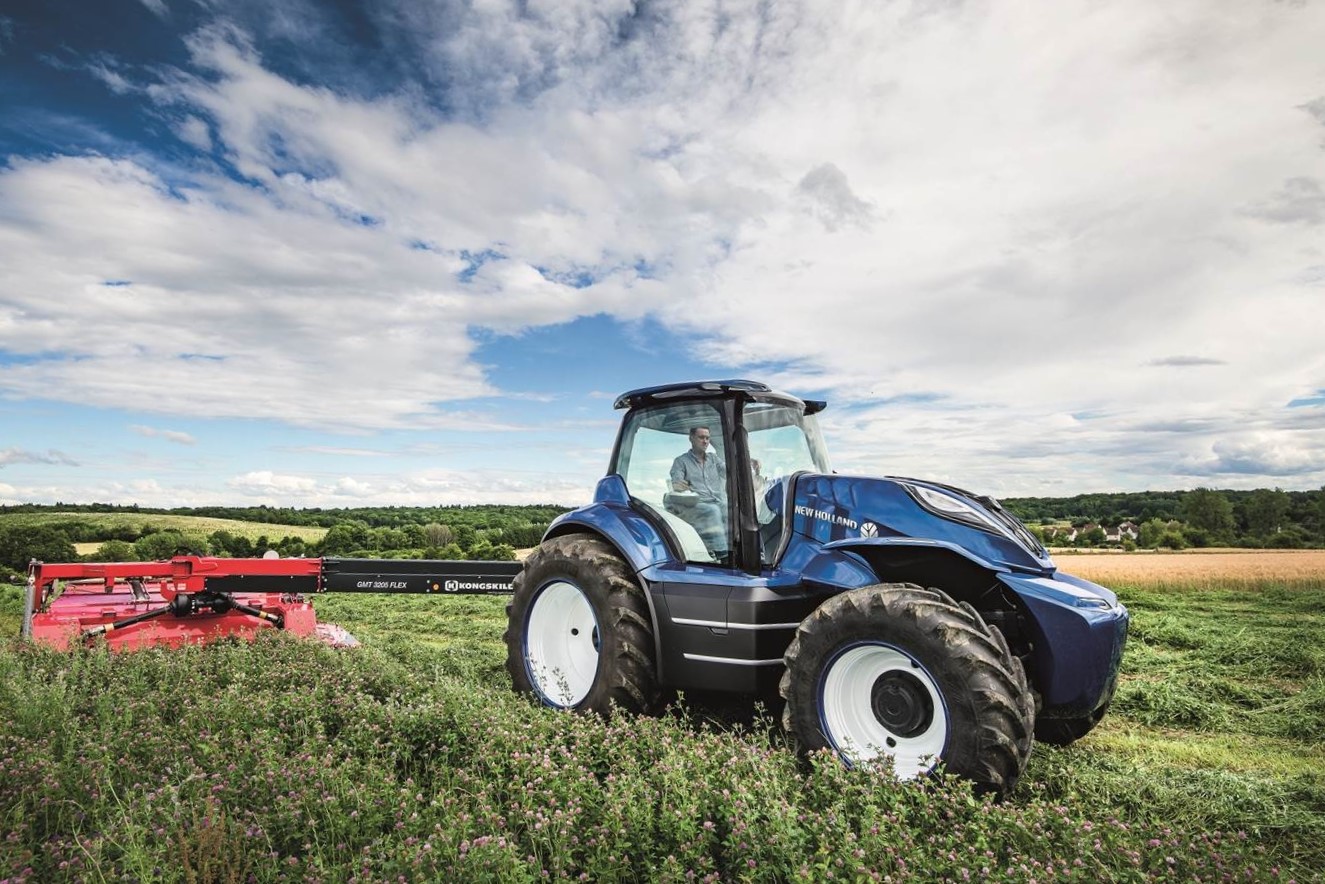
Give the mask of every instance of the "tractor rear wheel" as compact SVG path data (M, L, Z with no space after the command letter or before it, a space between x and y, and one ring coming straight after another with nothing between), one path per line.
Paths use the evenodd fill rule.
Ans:
M801 623L785 655L786 671L779 687L786 702L782 722L805 749L833 748L848 764L890 758L896 775L903 780L926 775L939 763L988 791L1009 792L1022 774L1030 752L1034 717L1033 699L1022 667L997 631L989 627L971 606L958 603L941 591L908 584L884 584L846 591L829 599Z
M547 706L607 714L613 705L630 712L649 712L658 700L652 626L645 596L624 561L607 542L587 535L566 535L545 542L530 555L514 583L512 601L507 605L508 627L504 635L508 651L507 668L516 691L531 693Z

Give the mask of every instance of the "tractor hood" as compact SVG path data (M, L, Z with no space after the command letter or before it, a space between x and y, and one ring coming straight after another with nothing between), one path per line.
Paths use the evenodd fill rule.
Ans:
M1052 573L1056 567L1045 549L1019 520L1006 511L996 500L939 483L898 477L879 478L802 473L794 484L792 531L822 543L851 540L896 538L930 542L961 549L970 556L1001 569L1041 575Z

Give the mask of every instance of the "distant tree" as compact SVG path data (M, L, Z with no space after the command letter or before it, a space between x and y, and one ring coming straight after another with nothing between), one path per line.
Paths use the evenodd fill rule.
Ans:
M45 562L71 562L77 559L76 550L66 534L54 525L11 525L0 528L0 563L21 572L26 570L30 560L34 559Z
M1290 508L1290 498L1283 490L1256 489L1245 501L1243 507L1248 532L1257 536L1266 536L1278 532L1283 526Z
M178 531L171 530L158 532L142 537L133 544L138 559L144 561L156 561L170 558L178 554L187 553L209 554L210 549L207 539L199 536L186 535Z
M337 523L330 528L324 537L321 546L324 553L330 555L341 555L356 551L367 549L369 545L369 528L365 522L358 520L348 520Z
M511 545L504 543L500 543L492 546L491 551L487 558L496 561L511 561L515 560L515 549Z
M1317 534L1325 540L1325 486L1321 487L1316 504L1316 512L1315 514Z
M481 539L475 541L466 551L466 558L473 560L490 560L493 555L493 546L487 539Z
M1231 539L1234 526L1233 507L1229 500L1220 492L1206 488L1198 488L1185 495L1182 504L1183 520L1194 529L1206 533L1211 540L1216 542Z
M454 534L455 542L463 549L468 552L476 542L477 536L477 532L473 526L465 524L460 524L454 530Z
M1301 526L1293 525L1269 536L1266 541L1266 545L1273 548L1299 549L1307 546L1309 542L1309 537L1306 531Z
M301 557L307 554L308 550L306 541L300 537L290 536L285 536L274 546L282 557Z
M369 545L375 550L388 550L401 549L407 546L407 540L405 532L399 529L390 527L378 527L369 530Z
M1106 535L1102 527L1096 526L1080 534L1077 541L1079 545L1090 546L1097 546L1104 543Z
M439 546L444 544L433 544L429 543L424 526L417 523L412 523L407 525L402 529L406 538L406 546L410 548L415 549L431 546Z
M1140 546L1147 548L1157 548L1160 544L1160 540L1169 528L1168 524L1157 518L1153 518L1142 523L1139 528L1138 535L1138 542Z
M437 550L434 558L445 560L463 560L465 557L465 552L456 543L452 542Z
M254 554L252 542L246 537L223 530L218 530L210 535L209 539L212 549L215 554L233 557L249 557Z
M138 560L137 553L133 544L122 540L108 540L100 545L96 551L88 557L88 561L99 562L125 562Z
M1188 545L1187 539L1180 530L1173 529L1166 529L1162 535L1158 538L1157 547L1178 550L1185 549Z
M513 527L505 532L502 540L517 548L525 548L537 546L541 540L548 527L547 522Z

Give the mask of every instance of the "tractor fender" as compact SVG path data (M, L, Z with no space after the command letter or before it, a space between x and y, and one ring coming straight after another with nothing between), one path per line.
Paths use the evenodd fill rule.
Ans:
M953 543L934 539L901 537L877 538L849 538L830 542L821 546L811 543L793 543L781 565L782 569L799 574L802 581L839 589L852 589L884 582L915 582L928 584L933 580L912 572L896 574L883 567L889 554L926 553L936 559L942 559L959 568L966 579L979 572L991 577L1008 569L987 560ZM953 587L942 581L948 591L953 591Z
M543 539L545 540L571 533L592 533L600 536L615 548L636 574L650 566L674 561L674 557L657 526L631 505L631 500L621 476L612 474L599 481L593 503L564 514L553 521Z
M806 544L791 549L781 564L782 570L798 574L800 582L816 584L836 589L853 589L878 583L879 579L866 561L849 549L841 548L828 549L824 548L815 549L812 545Z
M920 549L942 551L958 555L976 565L991 572L1005 573L1010 570L1007 566L990 561L953 542L928 538L902 537L874 537L870 538L848 538L827 543L821 548L825 551L836 550L859 552L868 549Z

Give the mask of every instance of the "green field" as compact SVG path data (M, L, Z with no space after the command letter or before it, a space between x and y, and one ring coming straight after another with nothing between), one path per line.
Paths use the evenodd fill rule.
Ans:
M189 535L207 536L217 531L224 531L253 540L263 536L273 539L289 536L317 542L326 534L327 529L321 527L277 524L181 515L120 512L108 513L64 512L42 512L38 513L0 513L0 527L49 525L66 526L72 523L85 523L111 530L124 528L138 530L147 525L158 531L174 530Z
M340 596L318 599L319 615L354 630L366 647L348 652L282 639L112 656L94 650L68 655L10 645L0 655L0 880L326 881L535 880L547 877L607 881L661 880L1184 881L1325 879L1325 580L1310 579L1213 590L1119 587L1135 619L1116 707L1095 732L1066 750L1037 745L1022 784L1010 798L995 803L954 782L897 785L879 770L849 770L827 757L801 762L768 717L725 726L709 723L712 706L687 702L659 719L619 718L610 723L541 709L512 694L503 668L504 599ZM17 627L17 588L0 589L0 629Z

